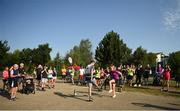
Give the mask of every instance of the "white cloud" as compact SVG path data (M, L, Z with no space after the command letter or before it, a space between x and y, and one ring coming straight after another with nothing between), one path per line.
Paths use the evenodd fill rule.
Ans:
M180 30L180 0L176 0L177 6L178 7L172 8L164 12L163 17L163 23L165 26L167 30L175 31Z

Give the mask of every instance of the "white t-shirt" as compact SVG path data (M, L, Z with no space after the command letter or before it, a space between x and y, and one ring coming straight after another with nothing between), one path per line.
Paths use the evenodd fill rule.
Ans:
M80 75L84 75L85 71L84 67L83 69L80 69Z
M50 74L53 74L53 70L48 70L49 75Z

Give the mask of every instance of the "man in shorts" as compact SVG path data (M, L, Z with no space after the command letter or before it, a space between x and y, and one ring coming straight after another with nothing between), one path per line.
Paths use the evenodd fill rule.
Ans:
M20 67L16 64L14 64L13 69L11 71L11 76L10 74L11 78L11 85L10 83L11 89L11 95L10 100L15 100L16 98L17 89L18 85L18 77L20 76L18 68Z
M89 100L87 101L93 101L92 94L92 85L94 84L99 90L100 92L101 90L96 83L96 81L94 77L93 76L94 70L95 60L91 60L90 64L86 67L85 72L85 77L88 87L88 96Z
M23 85L22 87L23 82L26 72L25 71L24 64L23 63L20 63L19 67L20 66L18 70L19 70L20 77L18 79L18 90L21 91L22 91L23 87Z

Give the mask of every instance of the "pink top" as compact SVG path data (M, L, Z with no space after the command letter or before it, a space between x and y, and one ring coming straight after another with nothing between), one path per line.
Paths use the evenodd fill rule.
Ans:
M110 74L113 79L118 80L119 80L119 72L117 71L111 71Z
M170 71L169 70L165 70L163 76L165 80L170 80Z
M8 79L9 77L9 71L5 70L3 72L3 79Z

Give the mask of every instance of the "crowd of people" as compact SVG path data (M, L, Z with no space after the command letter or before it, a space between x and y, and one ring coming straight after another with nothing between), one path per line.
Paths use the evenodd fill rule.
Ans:
M37 76L35 77L37 81L37 89L40 90L45 91L45 89L46 85L47 85L49 89L54 88L55 88L55 85L57 77L57 73L56 68L49 67L49 68L46 66L43 67L42 65L38 65L38 66L36 69L35 67L34 74Z
M64 65L60 72L60 74L63 82L68 82L68 81L72 82L73 86L76 82L79 85L83 85L87 84L88 88L88 97L89 101L92 101L92 85L95 85L98 90L98 91L102 91L102 88L106 89L106 85L109 85L109 93L112 93L113 98L117 97L115 92L116 86L127 84L131 87L140 87L143 85L147 86L149 83L149 76L152 75L152 70L149 64L146 66L141 65L141 64L136 67L135 65L121 65L117 67L112 64L108 66L110 67L105 68L97 67L99 68L95 69L95 63L96 63L93 59L90 64L85 67L81 67L77 69L72 66L67 68L66 69ZM3 72L3 89L5 90L7 86L7 82L9 88L8 90L10 94L10 100L15 100L17 91L23 91L23 81L27 78L33 78L32 76L26 73L23 62L20 64L15 64L10 68L6 67ZM34 77L36 80L34 89L45 91L47 87L48 88L51 89L51 88L55 88L55 84L57 79L57 71L55 68L39 65L34 70L35 77ZM156 69L153 83L160 84L162 85L161 91L164 91L165 86L167 86L167 90L169 90L169 83L171 70L169 66L167 65L163 68L160 63ZM75 79L75 76L77 77L79 78Z
M104 69L99 67L95 69L94 66L95 62L91 61L91 63L85 68L81 67L76 74L77 75L78 75L77 83L81 85L84 84L88 84L89 90L88 89L89 95L89 100L91 100L91 90L93 83L98 89L98 90L103 87L106 89L106 85L109 84L109 93L113 93L112 97L115 98L116 96L115 91L115 87L121 85L127 84L131 87L141 87L142 85L147 86L149 85L149 77L151 76L154 78L153 83L153 85L157 85L162 86L161 91L164 91L165 87L167 87L167 92L169 89L169 83L171 70L169 66L167 65L166 64L164 68L160 65L162 64L158 64L158 66L155 71L153 75L152 73L152 69L148 63L147 66L144 66L140 64L137 66L133 65L121 65L117 67L112 64L108 67ZM74 75L76 71L74 69L68 68L63 67L61 70L62 74L62 78L64 81L65 83L67 80L66 81L66 77L67 79L69 74L71 79L72 84L74 84ZM73 71L73 75L72 73Z
M34 94L36 89L40 90L45 91L45 87L48 86L49 90L51 88L55 88L55 84L57 77L57 73L55 67L53 70L52 67L45 67L47 66L42 67L42 65L38 65L38 67L34 69L34 72L35 76L34 78L32 74L27 74L25 70L24 65L23 63L18 64L14 64L13 66L9 68L7 67L4 69L2 78L3 82L3 90L8 92L10 95L10 100L16 101L16 95L17 91L24 93L29 90L32 92L34 91ZM35 77L37 82L35 82L34 80ZM37 83L37 86L36 84Z

